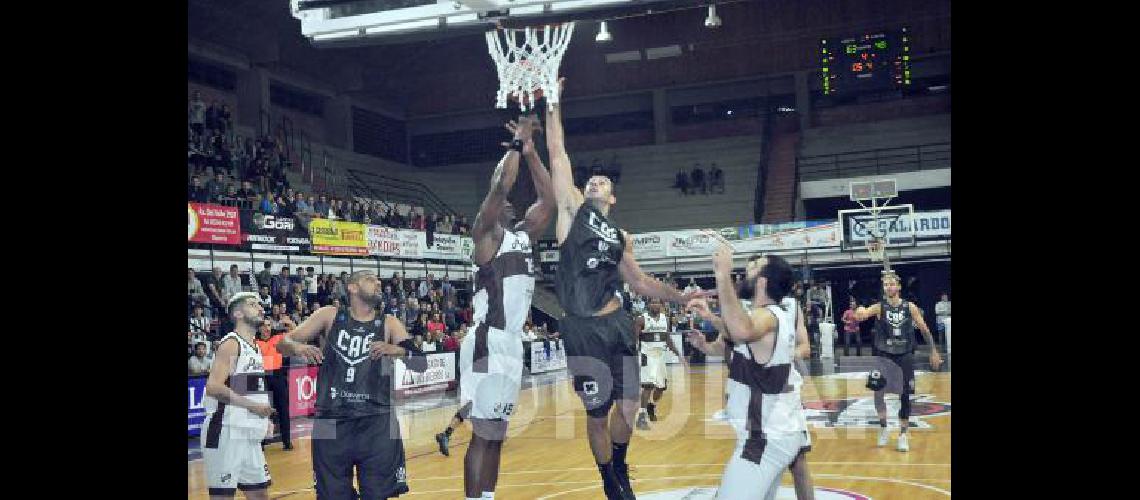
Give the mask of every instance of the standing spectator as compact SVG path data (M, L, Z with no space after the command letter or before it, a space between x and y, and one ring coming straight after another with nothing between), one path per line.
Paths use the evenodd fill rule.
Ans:
M335 292L336 296L340 299L343 304L348 302L346 285L347 281L347 273L342 272L340 278L336 279L335 284Z
M213 272L204 279L204 287L212 303L214 309L217 316L222 316L226 302L222 296L222 282L223 273L219 267L214 267Z
M433 213L433 216L427 218L425 222L425 226L423 229L426 234L426 244L428 247L432 247L434 243L434 234L437 228L435 218Z
M212 134L218 129L217 121L219 109L216 100L212 100L209 106L207 107L205 115L205 126L207 133Z
M285 302L286 309L286 313L290 314L299 313L303 314L307 302L305 301L303 287L302 283L293 282L291 285L291 290Z
M419 283L417 297L419 297L421 301L427 300L430 289L429 285L426 279L422 279Z
M200 91L195 90L189 104L189 118L190 126L193 131L195 136L200 137L204 134L204 126L206 110L206 103L201 98Z
M222 295L223 303L228 304L230 297L242 291L241 275L238 272L238 266L235 264L230 267L229 273L222 278Z
M936 304L935 309L937 329L938 334L941 335L942 341L940 342L945 343L945 321L951 318L951 302L947 292L943 292L941 295L941 300Z
M849 356L849 346L853 338L856 345L856 356L861 356L861 339L859 334L860 328L859 322L855 316L855 310L858 306L854 297L849 298L849 307L844 312L841 319L844 326L844 356Z
M259 287L263 286L268 287L272 286L271 262L265 261L263 265L263 270L257 274L257 283Z
M311 303L317 300L317 277L315 274L315 268L310 266L310 267L305 268L306 274L304 279L304 283L306 294L306 300Z
M207 342L196 342L194 355L188 360L188 372L190 376L199 376L208 375L212 362L212 358L207 357Z

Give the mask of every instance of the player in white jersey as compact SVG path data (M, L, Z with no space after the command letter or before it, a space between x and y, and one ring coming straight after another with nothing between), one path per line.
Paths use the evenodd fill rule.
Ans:
M233 498L238 488L250 499L268 499L267 487L272 483L260 442L269 434L272 409L266 383L262 356L254 341L256 328L261 323L264 312L257 294L250 292L235 293L228 303L227 309L235 328L220 341L207 382L203 402L206 412L205 423L201 438L209 494L212 499Z
M554 213L554 198L551 177L535 150L532 137L539 124L536 117L525 116L506 126L515 134L507 152L494 171L491 189L482 204L472 229L474 244L471 261L479 267L475 277L473 333L464 338L460 347L460 399L471 420L473 433L464 460L464 486L466 498L494 498L502 447L509 420L517 402L523 368L522 328L528 315L535 282L535 269L531 243L544 233ZM521 221L516 222L513 205L506 200L517 177L520 154L525 156L537 197ZM436 438L443 450L453 428L449 428Z
M724 352L731 341L726 341L726 331L723 320L714 314L705 299L695 299L689 303L688 308L713 324L719 335L714 341L708 343L701 332L690 332L687 338L694 347L707 354ZM811 475L807 463L806 453L811 449L810 432L804 435L806 440L790 467L793 477L797 500L814 500L814 490ZM804 428L806 429L806 416L802 409L802 376L807 373L806 367L802 367L802 360L810 357L810 342L802 314L796 314L796 331L794 368L799 371L801 376L800 383L793 384L794 391L801 402L800 418L804 421ZM786 296L781 302L781 306L787 311L797 311L795 299ZM742 306L745 310L751 310L751 300L741 300ZM726 384L726 401L728 390L728 384Z
M657 421L655 410L657 404L667 387L667 365L665 359L666 348L683 360L684 358L669 336L669 317L664 313L661 299L651 297L648 307L648 312L641 315L634 321L634 333L639 337L641 362L640 379L642 388L641 403L637 419L637 427L642 430L649 430L648 421Z
M747 312L742 306L731 279L732 249L725 241L712 256L727 337L734 342L730 363L728 417L737 435L737 443L723 475L717 499L774 499L783 470L789 467L809 441L797 387L803 379L791 366L796 352L797 324L795 308L788 310L779 302L791 291L792 271L787 262L778 256L759 257L749 261L739 295L752 301L753 308ZM703 339L693 335L694 346L701 344ZM700 309L694 300L689 306Z

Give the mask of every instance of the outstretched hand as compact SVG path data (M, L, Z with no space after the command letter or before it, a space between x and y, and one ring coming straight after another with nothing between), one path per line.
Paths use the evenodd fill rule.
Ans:
M536 118L528 116L522 116L517 122L513 120L505 124L505 128L512 133L513 138L523 141L523 154L529 154L535 152L533 140L534 133L542 133L540 123ZM504 147L509 148L510 142L501 143Z

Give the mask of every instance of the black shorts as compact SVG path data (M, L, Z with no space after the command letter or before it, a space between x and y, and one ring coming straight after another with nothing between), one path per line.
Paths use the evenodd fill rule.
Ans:
M873 355L875 356L876 366L886 379L885 391L896 394L914 394L914 360L913 353L899 354L890 354L874 348Z
M345 419L315 418L312 441L312 459L317 500L380 500L398 496L409 491L406 475L406 467L404 447L394 413L379 415ZM360 489L359 496L353 487L353 477L354 469L359 478Z
M620 399L637 401L639 397L639 354L633 332L633 320L626 311L620 309L604 316L588 317L567 316L560 321L561 337L564 343L568 369L573 378L574 389L585 405L588 416L599 417L607 415L614 401Z

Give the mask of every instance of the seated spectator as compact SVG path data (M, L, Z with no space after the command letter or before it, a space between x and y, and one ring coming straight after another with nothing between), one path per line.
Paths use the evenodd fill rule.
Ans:
M672 187L678 188L683 195L688 195L690 186L689 183L689 176L683 167L679 167L679 171L676 175L676 179Z
M259 212L266 215L274 215L277 211L277 207L271 195L267 192L261 195L258 207Z
M205 292L200 280L195 275L193 268L188 268L188 298L190 303L201 302L207 299Z
M229 300L233 295L242 291L242 284L241 277L238 270L238 266L235 264L230 266L229 274L224 275L221 280L222 286L222 297L223 303L228 303Z
M285 197L277 197L276 202L278 209L277 211L278 215L285 217L294 217L294 212L290 204Z
M698 162L694 167L691 174L691 181L692 193L695 194L699 188L701 194L707 194L707 182L705 177L705 173Z
M443 340L443 351L448 352L454 352L459 350L462 337L457 329L456 331L445 336Z
M709 176L710 174L710 189L720 194L725 192L724 172L714 162L711 166Z
M199 203L209 203L209 192L208 188L202 185L199 176L195 175L191 179L191 183L188 188L188 201L191 201Z
M188 372L190 376L197 376L208 375L212 362L212 358L207 356L208 349L206 342L196 342L194 356L190 357L188 363Z
M204 338L208 337L211 329L211 322L210 318L206 317L204 313L204 307L200 304L195 304L193 308L192 314L189 319L189 331L192 337L200 336Z
M271 310L273 303L272 298L269 292L269 286L265 285L259 286L259 298L261 302L263 309L267 311Z
M388 306L384 313L392 315L397 318L401 317L400 313L401 313L397 298L393 296L389 300ZM413 331L412 330L412 325L408 325L409 332Z
M296 215L308 215L311 211L311 207L302 194L299 192L295 194L294 202L295 210Z
M441 314L437 312L433 312L430 320L427 322L426 327L428 334L438 339L442 338L443 332L445 331L446 327L441 318Z
M209 194L209 199L211 203L216 203L220 198L226 194L227 190L226 180L221 172L216 172L213 180L211 180L207 187Z

